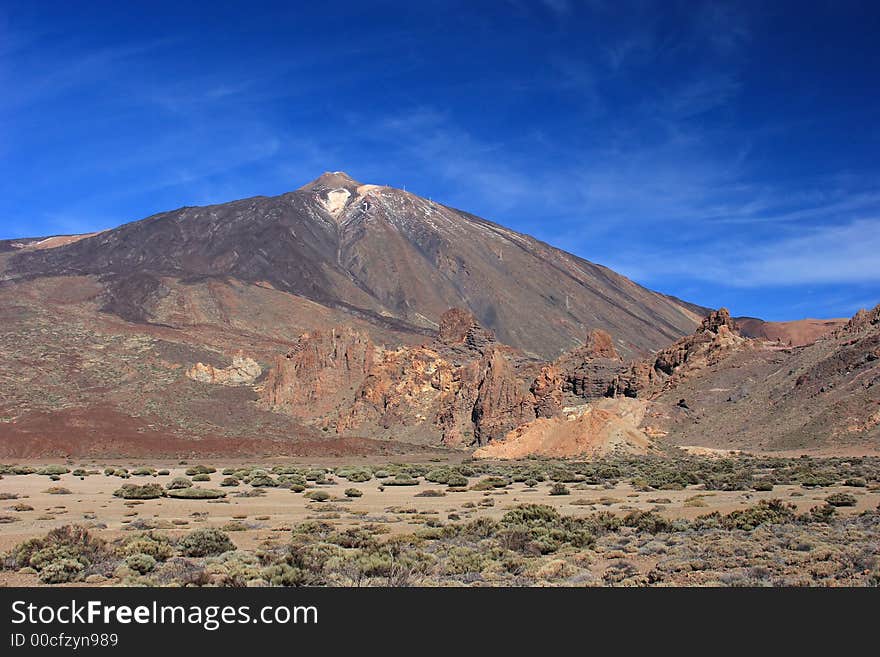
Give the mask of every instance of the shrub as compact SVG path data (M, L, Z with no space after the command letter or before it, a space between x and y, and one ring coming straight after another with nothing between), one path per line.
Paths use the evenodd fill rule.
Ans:
M414 478L408 473L398 473L395 477L383 482L383 485L388 486L405 486L416 485L418 484L418 480Z
M167 497L182 499L217 499L226 497L226 493L218 490L193 487L188 488L167 491Z
M181 489L188 488L192 486L191 480L186 477L182 476L178 476L173 478L170 482L166 484L166 489L171 490Z
M425 479L430 482L444 484L448 484L449 477L453 474L448 468L439 468L429 472L425 475Z
M848 493L836 493L829 495L826 499L826 503L834 507L849 507L857 505L857 499L852 495Z
M66 558L62 558L46 564L43 568L39 570L39 578L41 582L49 584L57 584L71 582L79 579L84 568L83 564L75 559Z
M48 494L57 495L64 495L71 494L70 490L64 487L58 486L53 486L43 491Z
M156 474L156 472L154 469L147 467L141 467L131 471L132 476L152 476Z
M308 481L313 481L317 483L324 483L326 474L324 470L309 470L305 475L305 479Z
M493 476L490 476L478 482L471 487L471 490L478 491L482 491L491 490L495 488L503 488L509 485L509 480L505 478Z
M124 499L153 499L165 496L165 492L160 484L153 483L143 485L129 484L125 484L120 488L114 491L113 495Z
M249 481L250 485L254 487L278 487L278 482L266 473L261 473L252 477Z
M561 482L557 482L552 485L549 492L550 495L569 495L570 493L569 489Z
M325 491L311 491L305 494L305 497L313 501L319 502L323 502L327 501L331 498L330 494Z
M151 532L127 537L115 548L117 554L124 557L140 554L148 555L157 561L164 561L170 558L175 554L170 540L166 536L155 534Z
M352 487L345 490L344 493L346 496L352 498L360 497L364 494L361 490Z
M178 544L178 550L182 555L192 557L202 557L219 555L237 548L225 533L217 529L210 528L196 530L181 538Z
M234 487L239 486L239 480L232 476L225 477L221 482L220 485L224 487Z
M460 474L452 472L454 473L450 473L445 482L449 487L462 488L467 487L470 481L464 476Z
M146 574L154 569L156 565L156 560L150 555L142 553L129 555L125 560L125 565L129 568L142 575Z
M750 531L763 524L774 524L788 522L795 518L795 506L778 499L771 500L762 500L756 505L745 509L733 511L721 519L722 526L727 529L738 529Z
M10 554L10 559L15 568L31 567L39 572L41 581L48 583L63 583L78 580L85 569L105 559L108 555L105 542L100 539L93 537L85 527L68 525L50 531L45 537L30 539L16 546Z
M502 525L513 525L537 523L555 523L560 520L560 514L552 507L547 505L529 504L525 504L517 507L505 513L501 520Z
M363 469L352 471L345 474L339 474L352 483L363 483L372 479L372 474L369 470Z
M798 519L800 519L806 522L812 522L827 523L831 521L836 514L836 508L830 504L827 503L823 505L811 508L809 512Z
M70 470L66 467L58 465L50 465L42 468L38 471L38 474L47 476L54 475L61 475L65 474L70 473Z
M867 482L864 478L860 477L850 478L845 480L844 485L850 487L867 487Z
M206 482L211 480L210 475L206 474L197 474L192 477L192 481L195 482Z
M653 534L670 531L672 528L672 523L658 514L652 511L632 511L623 518L622 523L624 526L636 528L640 531L648 532Z
M212 474L216 472L216 468L208 466L200 465L196 465L186 469L185 474L191 477L195 475L204 474Z

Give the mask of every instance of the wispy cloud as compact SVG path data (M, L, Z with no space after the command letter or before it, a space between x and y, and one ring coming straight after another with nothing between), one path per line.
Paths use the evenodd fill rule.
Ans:
M645 280L661 281L665 279L685 277L733 287L750 288L840 284L880 284L880 218L855 219L842 225L820 226L801 230L794 234L756 243L740 238L726 240L718 239L704 245L700 251L689 253L641 253L625 256L617 262L617 266L632 276Z

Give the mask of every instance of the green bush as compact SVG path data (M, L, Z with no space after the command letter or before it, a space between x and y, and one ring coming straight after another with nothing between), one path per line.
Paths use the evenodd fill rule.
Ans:
M833 493L826 498L826 503L834 507L849 507L854 506L858 503L856 497L848 493L841 493Z
M361 490L352 487L345 490L344 493L346 496L352 498L360 497L364 494Z
M156 565L156 560L150 555L142 553L138 553L128 556L125 560L125 565L136 572L143 575L153 570Z
M506 478L494 476L490 476L475 483L471 488L471 490L478 491L485 491L497 488L504 488L510 484L510 481Z
M721 523L724 528L751 531L762 524L777 524L792 521L795 517L795 506L778 499L761 500L758 504L745 509L733 511L722 518Z
M212 474L216 472L216 468L208 466L200 465L196 465L186 469L185 474L191 477L195 475L204 474Z
M174 550L171 542L169 538L162 535L151 532L143 534L139 534L125 538L116 546L115 551L119 556L124 557L140 554L148 555L157 561L165 561L174 555Z
M54 475L61 475L65 474L70 473L70 469L66 467L58 465L51 465L41 468L37 474L49 476Z
M84 526L68 525L49 531L45 537L29 539L13 548L9 558L15 568L31 567L38 571L41 581L52 584L63 583L79 580L84 569L105 559L110 555L103 540L92 536Z
M550 495L569 495L570 493L569 489L561 482L557 482L552 485L549 492Z
M252 477L249 481L250 485L254 487L278 487L278 482L266 473L261 473Z
M363 483L372 479L373 475L369 470L364 468L349 471L337 472L338 475L353 483Z
M425 476L426 481L434 483L448 484L449 478L454 474L447 468L438 468L427 473Z
M388 486L405 486L418 485L419 481L407 473L400 473L391 478L390 478L383 482L383 485Z
M47 564L39 571L39 578L41 582L48 584L58 584L71 582L80 579L84 567L82 563L74 559L66 558L62 558Z
M188 488L192 486L192 481L186 477L182 476L176 476L171 481L166 484L166 489L170 490L174 490Z
M206 474L197 474L192 477L192 481L195 482L207 482L211 480L211 479L210 475Z
M219 555L237 548L225 533L217 529L210 528L196 530L181 538L177 546L180 553L185 556L194 557L203 557Z
M468 478L458 473L453 472L446 478L446 482L447 486L451 487L460 488L464 488L468 486L469 482Z
M224 487L234 487L239 486L240 483L238 479L232 476L230 476L225 478L221 481L220 485Z
M124 499L153 499L162 497L166 494L161 485L156 483L149 483L144 485L129 484L125 484L114 492L113 495Z
M330 494L325 491L318 490L316 491L311 491L305 494L305 497L313 501L319 502L323 502L327 501L331 498Z

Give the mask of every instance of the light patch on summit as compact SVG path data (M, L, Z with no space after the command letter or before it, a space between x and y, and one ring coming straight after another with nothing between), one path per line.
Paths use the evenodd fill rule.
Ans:
M346 205L351 195L347 189L341 188L328 191L326 199L319 197L319 201L329 214L335 218L338 217Z

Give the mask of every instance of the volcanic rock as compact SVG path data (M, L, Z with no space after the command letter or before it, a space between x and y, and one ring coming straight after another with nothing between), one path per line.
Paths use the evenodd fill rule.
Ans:
M639 427L645 415L645 402L628 399L605 399L591 404L565 408L560 416L549 418L540 418L511 430L502 440L493 442L477 450L473 455L478 458L491 458L510 459L538 456L557 458L584 457L589 458L613 454L645 454L654 449L650 437Z
M230 366L225 368L216 368L209 364L197 363L185 373L190 379L204 383L236 386L253 384L262 374L262 369L258 363L251 358L237 355Z

